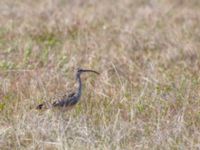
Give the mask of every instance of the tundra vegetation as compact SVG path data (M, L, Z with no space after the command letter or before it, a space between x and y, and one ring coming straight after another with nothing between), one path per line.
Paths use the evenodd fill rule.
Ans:
M97 149L101 150L122 149L200 149L200 27L200 0L194 0L116 0L75 0L34 0L0 0L0 149L4 150L17 149L35 149L55 150L70 149ZM40 112L34 109L38 104L58 94L71 89L75 83L74 72L77 67L95 70L101 72L100 76L85 74L82 78L84 87L81 100L73 109L66 111L62 110L58 111L49 110Z

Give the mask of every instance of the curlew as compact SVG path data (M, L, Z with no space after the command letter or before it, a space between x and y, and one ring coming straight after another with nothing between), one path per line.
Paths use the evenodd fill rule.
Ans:
M82 86L81 75L82 73L91 72L97 74L99 74L99 72L92 70L85 69L81 69L79 68L76 73L76 81L78 85L78 86L75 92L72 92L72 93L68 95L66 94L64 95L60 98L56 100L52 103L48 104L50 103L45 102L41 104L39 104L36 108L36 109L51 108L63 108L71 106L73 106L79 102L82 92Z

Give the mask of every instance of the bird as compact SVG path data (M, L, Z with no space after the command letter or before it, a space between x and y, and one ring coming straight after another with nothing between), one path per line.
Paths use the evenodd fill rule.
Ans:
M84 69L78 68L75 76L76 81L78 85L78 86L75 92L70 93L69 95L65 94L60 98L59 98L52 103L48 104L47 103L47 102L42 103L37 106L36 109L40 110L44 108L50 107L51 108L64 108L68 107L73 106L79 102L82 94L82 84L81 77L82 73L90 72L99 75L100 73L96 71L88 69Z

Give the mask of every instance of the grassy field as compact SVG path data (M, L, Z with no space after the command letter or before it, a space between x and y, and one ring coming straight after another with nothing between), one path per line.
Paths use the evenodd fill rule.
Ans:
M174 150L181 149L200 149L200 14L200 0L120 0L104 0L100 1L90 0L59 0L55 1L51 0L0 0L0 150L25 149L29 150L42 149L46 150L83 149L113 150L152 149ZM75 82L74 75L77 67L98 70L102 75L86 74L82 76L84 88L81 100L74 108L68 111L59 110L38 111L34 109L38 104L73 88Z

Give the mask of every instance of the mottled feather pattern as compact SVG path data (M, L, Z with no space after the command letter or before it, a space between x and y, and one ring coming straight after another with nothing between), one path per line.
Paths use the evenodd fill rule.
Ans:
M91 70L78 69L76 75L76 79L78 86L76 90L76 92L74 92L68 95L64 94L60 96L56 96L56 97L53 101L49 102L45 102L37 106L36 109L55 108L53 107L66 107L75 105L80 99L82 91L82 83L80 75L84 72L92 72L98 74L99 74L98 72Z
M54 101L52 105L55 107L58 106L64 107L62 106L68 106L73 105L73 97L74 97L76 93L75 92L68 95L65 95L61 98L56 101Z
M55 94L57 95L53 97L48 100L47 100L41 104L36 107L36 109L48 109L53 107L51 106L55 106L55 104L57 104L62 101L68 98L68 97L72 97L75 93L74 92L68 95L65 93L69 93L67 92L61 92L63 93Z

